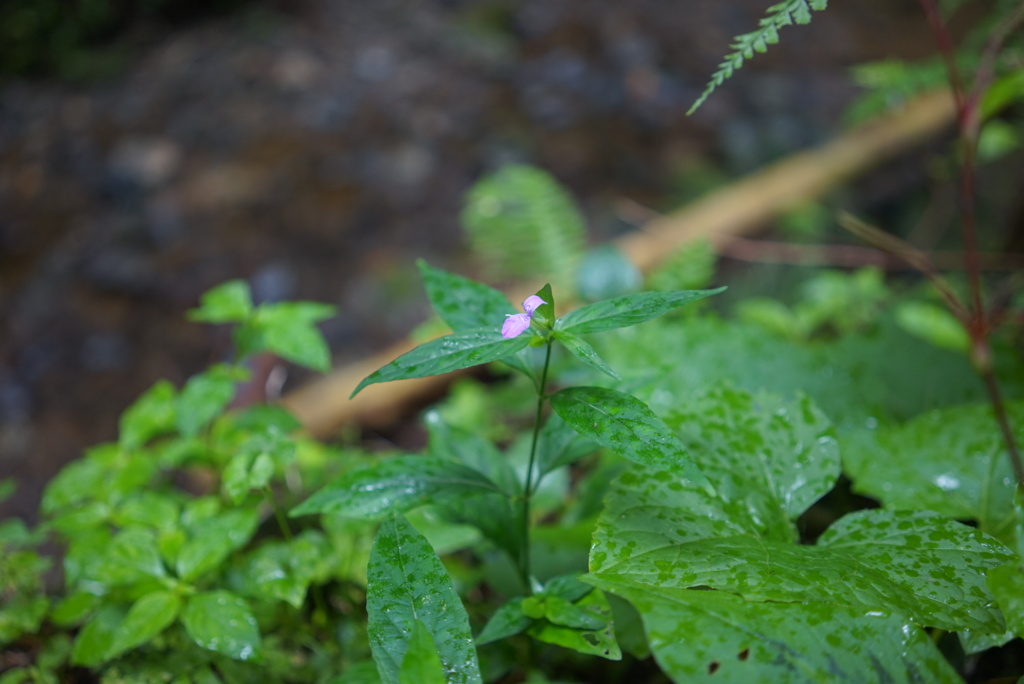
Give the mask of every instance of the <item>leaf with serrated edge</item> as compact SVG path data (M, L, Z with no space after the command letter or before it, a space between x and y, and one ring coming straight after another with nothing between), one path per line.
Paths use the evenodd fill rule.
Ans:
M445 568L425 538L400 514L383 521L374 542L367 571L368 583L367 595L368 631L371 647L383 684L399 684L402 667L417 621L421 621L432 638L450 684L478 684L482 681L466 612Z
M881 500L887 505L899 508L932 510L953 518L978 521L980 529L1009 544L1013 544L1013 503L1016 486L1006 449L990 408L987 403L946 408L927 412L899 426L882 427L875 431L871 439L844 451L844 464L854 482L854 490ZM1007 402L1007 411L1010 424L1016 426L1017 440L1024 440L1024 401Z
M353 397L366 387L378 383L437 375L498 360L515 353L528 345L531 337L525 334L511 339L502 338L499 325L491 329L482 329L457 333L430 341L399 357L362 380L352 393Z
M675 681L699 684L721 682L784 682L788 684L845 683L884 681L900 684L923 682L950 684L961 681L925 633L912 623L882 611L866 611L828 603L751 602L721 591L699 591L643 585L612 575L587 577L588 582L628 600L641 615L652 652L663 671Z

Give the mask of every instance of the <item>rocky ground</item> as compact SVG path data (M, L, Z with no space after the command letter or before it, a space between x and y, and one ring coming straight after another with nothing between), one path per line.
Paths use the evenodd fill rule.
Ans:
M914 0L838 2L809 27L788 29L781 45L755 60L691 118L684 115L735 35L752 29L768 3L760 0L540 0L473 2L466 0L308 0L273 9L258 5L237 14L162 33L113 79L86 85L12 79L0 85L0 474L22 481L22 490L0 513L32 517L43 482L88 445L115 437L119 411L161 376L179 383L228 351L224 334L183 321L202 291L229 278L248 278L260 299L300 298L335 303L342 313L323 327L340 363L358 358L403 334L422 317L423 301L411 262L418 256L462 272L473 272L457 226L462 194L482 173L511 161L531 162L551 171L575 193L588 217L594 242L627 229L611 208L622 197L664 208L675 178L701 160L738 174L785 152L822 141L838 129L841 111L855 93L846 68L862 60L925 54L931 45Z

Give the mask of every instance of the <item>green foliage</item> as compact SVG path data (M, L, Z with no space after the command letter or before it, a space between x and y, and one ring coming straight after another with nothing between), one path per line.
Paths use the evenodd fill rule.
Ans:
M686 113L691 114L723 83L757 53L767 52L768 46L779 42L779 32L783 27L795 24L809 24L812 17L812 11L824 11L827 6L827 0L786 0L768 8L765 17L760 20L758 30L737 36L731 46L733 52L729 53L720 64L703 92Z
M523 165L508 165L478 181L466 195L461 222L474 252L485 259L489 270L498 278L547 278L564 288L570 288L575 281L576 268L583 253L585 222L571 197L552 176L540 169Z
M406 663L406 653L410 647L410 641L422 649L424 641L432 641L448 682L470 684L482 682L466 612L443 565L426 540L401 515L393 515L382 524L375 540L368 568L369 587L367 596L368 628L371 644L382 682L401 682L400 672L408 678L415 663Z

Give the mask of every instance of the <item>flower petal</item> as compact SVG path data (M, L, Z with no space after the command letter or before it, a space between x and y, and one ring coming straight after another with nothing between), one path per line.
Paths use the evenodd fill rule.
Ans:
M504 338L513 338L518 336L530 327L531 321L530 315L526 313L508 315L502 327L502 334Z
M537 295L532 295L523 302L523 309L528 315L532 315L536 308L547 303Z

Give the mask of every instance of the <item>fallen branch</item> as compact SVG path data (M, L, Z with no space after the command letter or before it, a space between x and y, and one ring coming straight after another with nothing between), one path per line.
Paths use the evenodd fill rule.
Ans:
M954 102L948 91L929 93L907 103L904 107L841 136L819 148L795 154L714 192L675 212L649 221L642 229L617 241L616 245L641 271L648 271L681 246L702 238L721 246L734 236L752 233L774 217L819 197L838 185L948 129L954 121ZM406 408L439 393L452 380L452 374L371 386L350 401L348 396L362 378L416 346L407 339L363 361L338 370L285 396L282 401L315 436L327 436L343 424L356 423L374 427L388 425ZM515 303L538 288L525 287L509 295Z

